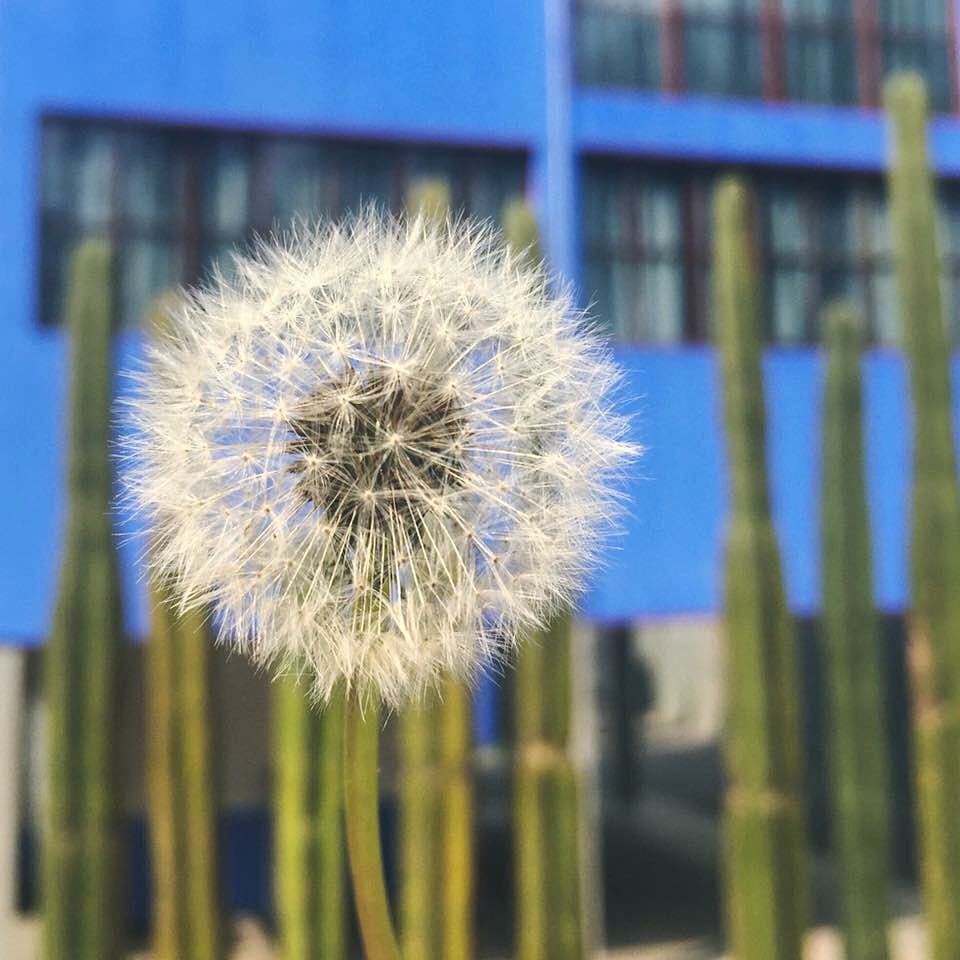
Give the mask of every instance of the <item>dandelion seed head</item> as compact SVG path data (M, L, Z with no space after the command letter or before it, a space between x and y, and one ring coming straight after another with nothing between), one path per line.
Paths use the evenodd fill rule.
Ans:
M420 219L396 219L370 210L341 224L297 228L235 259L233 271L184 296L138 369L124 445L126 496L149 519L151 564L156 574L173 582L185 608L212 605L220 638L263 663L308 674L321 701L340 683L396 706L432 687L444 673L470 678L486 661L509 653L519 637L577 598L618 507L616 479L636 451L625 439L627 422L613 410L618 368L566 293L551 296L543 272L511 254L493 229L465 222L434 226Z

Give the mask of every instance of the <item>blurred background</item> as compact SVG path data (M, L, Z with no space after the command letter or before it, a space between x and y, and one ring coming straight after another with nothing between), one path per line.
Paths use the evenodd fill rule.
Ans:
M116 367L130 363L154 299L176 285L198 281L232 247L299 217L335 217L369 200L400 211L421 181L445 184L453 210L499 221L508 202L525 199L539 224L543 253L610 333L628 373L627 402L646 453L630 483L630 514L573 627L573 757L580 773L584 907L589 949L619 957L716 957L723 949L722 903L717 873L725 658L719 628L727 487L711 330L711 190L717 174L735 167L754 184L757 262L762 285L772 492L790 607L798 627L817 927L838 921L826 772L819 538L821 308L840 295L859 305L868 331L865 422L876 605L881 617L895 860L895 913L908 919L918 912L905 669L909 439L885 184L888 133L879 106L882 81L892 69L915 67L928 83L944 288L952 337L960 325L960 143L957 14L953 0L366 0L354 1L8 0L0 11L0 422L0 512L6 547L0 554L0 955L17 960L37 957L40 811L49 778L41 650L50 633L67 528L68 338L64 332L71 257L88 238L109 242ZM242 957L268 957L276 926L272 810L275 769L269 679L217 648L209 671L222 911L237 927ZM472 768L476 798L478 956L506 957L512 941L511 791L515 706L512 673L485 678L474 695ZM144 775L151 723L144 696L144 644L151 627L135 532L120 547L125 634L120 731L126 938L132 950L148 948L153 914ZM401 771L390 748L388 730L383 824L392 843Z

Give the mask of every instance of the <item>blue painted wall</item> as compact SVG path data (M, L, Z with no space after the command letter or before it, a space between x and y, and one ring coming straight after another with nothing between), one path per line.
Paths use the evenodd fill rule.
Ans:
M608 552L605 570L587 598L586 611L598 620L616 620L642 612L645 616L716 612L721 602L722 557L727 490L717 366L711 349L678 351L629 350L620 353L629 370L630 406L635 414L635 437L647 447L641 469L630 485L631 510L623 539ZM768 415L768 452L774 514L783 556L788 597L793 611L809 615L819 610L819 510L821 411L823 364L819 350L786 350L770 352L765 359L765 385ZM901 356L890 351L874 351L865 358L865 428L868 482L874 542L875 599L880 610L901 611L907 603L907 541L910 456L906 373ZM954 424L960 442L960 390L954 390ZM960 358L955 358L953 374L960 388Z
M581 151L691 159L716 163L826 168L835 170L882 171L886 161L886 125L880 112L857 108L843 108L802 104L778 104L699 97L681 97L663 94L587 89L574 100L574 138ZM938 172L945 176L960 177L960 124L955 117L936 117L931 126L931 159Z
M62 333L36 327L38 133L41 115L50 110L232 126L304 130L346 137L361 135L470 145L509 144L528 150L535 197L549 244L570 275L577 277L576 168L582 153L611 151L630 156L880 170L885 149L883 121L871 111L751 103L572 88L566 0L449 0L442 2L361 0L348 4L331 0L205 0L9 0L0 9L0 426L4 441L0 455L0 641L35 642L47 633L63 525L65 345ZM634 508L624 536L588 599L587 610L598 619L716 610L724 493L712 360L704 350L625 351L638 436L650 448L632 485ZM771 356L769 363L775 501L786 552L791 601L797 610L812 611L818 603L816 509L819 363L812 353ZM877 597L881 606L895 610L904 604L904 495L907 473L902 373L895 357L876 355L868 365L871 489L877 540ZM933 131L933 154L940 173L960 177L960 122L940 118ZM142 592L136 585L135 546L124 546L131 631L142 632L144 622ZM133 344L118 344L120 366Z
M326 0L206 0L201 4L186 0L10 0L0 8L0 210L0 432L0 525L6 542L0 554L0 641L35 642L47 632L63 527L64 419L66 346L61 332L39 330L36 323L39 128L45 110L195 123L315 131L333 136L368 136L482 145L512 145L543 152L544 13L538 0L456 0L428 5L416 0L362 0L348 4ZM130 629L142 631L144 607L129 546L126 550Z

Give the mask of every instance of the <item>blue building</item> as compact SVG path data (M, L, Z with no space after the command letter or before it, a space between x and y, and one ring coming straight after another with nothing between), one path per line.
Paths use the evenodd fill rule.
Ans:
M755 178L770 343L774 479L792 603L801 612L817 610L816 482L818 310L841 293L862 303L877 352L870 366L871 457L879 606L894 611L904 606L904 458L902 374L891 352L899 333L883 187L885 127L877 108L883 74L906 64L926 74L937 113L932 132L933 157L941 176L945 283L960 280L960 154L953 5L946 0L610 0L421 4L244 3L192 5L160 0L89 4L49 0L10 4L0 22L2 61L0 164L4 265L0 417L4 417L3 510L8 547L0 557L0 637L25 644L41 641L48 627L63 513L64 339L61 332L65 264L80 236L106 235L116 248L116 308L121 354L136 344L138 325L153 296L172 284L196 280L223 250L296 215L336 215L366 198L401 207L407 184L425 175L449 181L457 207L495 218L506 199L524 191L538 208L551 264L572 279L620 344L632 375L639 437L648 447L628 532L587 603L596 620L715 612L724 494L710 352L709 192L715 172L735 165ZM132 630L143 632L143 600L130 603ZM960 330L960 296L950 318Z
M895 616L906 607L907 411L883 179L887 131L878 107L884 75L906 65L925 73L936 113L930 136L940 183L941 241L952 328L960 334L960 132L956 12L952 0L498 0L308 2L141 0L11 0L0 15L0 312L0 419L6 442L0 457L5 550L0 551L0 643L40 644L49 627L64 520L65 340L62 330L65 264L80 237L102 235L114 245L118 365L137 347L139 324L153 297L172 284L195 281L228 248L297 215L337 215L367 198L401 208L408 185L424 175L446 179L458 208L495 219L506 201L522 192L536 205L551 266L570 277L615 338L628 372L637 436L648 452L634 481L627 530L587 599L586 618L614 632L637 621L668 632L674 619L709 625L719 605L719 566L726 492L710 334L710 187L717 173L733 166L750 174L756 189L759 258L763 268L774 501L792 607L803 618L818 611L819 312L832 297L851 296L863 307L874 348L867 362L868 450L878 609ZM143 635L146 613L130 544L125 568L131 634Z

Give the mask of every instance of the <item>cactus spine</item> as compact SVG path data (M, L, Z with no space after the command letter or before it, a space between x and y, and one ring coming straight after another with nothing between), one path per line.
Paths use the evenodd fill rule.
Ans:
M732 491L732 509L726 555L726 640L728 648L728 713L725 749L729 783L726 801L725 830L729 936L736 960L800 960L806 919L807 884L802 786L802 766L795 643L781 578L779 553L770 514L765 458L765 417L762 379L758 287L751 246L747 189L738 179L726 178L717 187L714 200L716 327L723 377L725 416Z
M401 717L401 760L404 772L401 790L401 935L404 960L429 960L441 954L446 960L468 960L473 954L473 916L474 876L471 707L469 688L461 682L451 679L444 682L439 701L430 693L423 702L407 709ZM409 212L440 223L450 214L450 190L443 181L426 179L412 185L406 202ZM436 832L437 818L441 824L439 847Z
M283 960L340 960L346 956L346 887L342 819L343 791L342 781L343 695L335 695L320 713L308 700L304 688L291 676L282 676L274 684L273 715L275 760L275 883L280 945L279 957Z
M941 296L932 180L927 155L927 107L923 81L910 73L892 79L885 90L885 101L892 123L892 161L889 179L899 305L909 362L913 417L914 460L911 556L912 604L909 627L909 659L913 692L915 758L923 884L933 960L960 957L960 826L955 815L960 797L960 592L960 507L951 419L949 344Z
M569 616L560 616L552 624L549 630L522 646L518 655L516 678L515 859L518 897L516 933L519 960L573 960L584 956L581 913L578 796L577 774L569 755L571 705L571 624ZM539 236L534 215L526 203L517 199L506 206L502 216L506 238L513 251L536 263L540 262Z
M222 956L216 842L216 813L212 782L209 687L210 669L210 647L203 615L196 610L179 616L174 609L174 598L157 585L152 590L153 623L146 653L146 679L148 714L148 794L155 908L153 956L158 960L217 960Z
M852 307L840 303L827 310L824 317L829 353L824 410L822 536L823 540L823 611L832 773L834 833L839 859L843 905L843 923L848 960L887 960L888 950L890 842L888 799L890 790L886 751L883 662L873 606L870 535L865 486L860 362L863 336L860 318Z
M67 316L72 342L68 532L54 621L45 661L46 700L49 713L49 789L44 850L44 955L47 960L111 960L119 956L125 915L120 905L117 877L119 806L115 757L122 626L116 557L111 524L112 475L109 451L112 383L111 330L111 253L106 243L90 240L80 245L71 261Z

